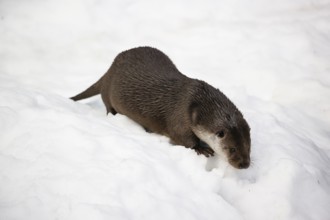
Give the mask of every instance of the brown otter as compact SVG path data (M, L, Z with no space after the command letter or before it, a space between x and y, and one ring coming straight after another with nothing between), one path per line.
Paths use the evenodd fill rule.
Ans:
M115 59L107 72L94 84L83 92L71 98L75 101L100 94L107 109L107 113L111 112L114 116L117 112L127 116L144 127L146 131L168 136L173 144L180 145L193 149L199 154L203 154L207 157L215 153L226 155L230 164L236 168L248 168L250 163L250 129L242 114L236 107L222 92L203 81L189 78L181 73L167 56L162 52L152 47L138 47L120 53Z

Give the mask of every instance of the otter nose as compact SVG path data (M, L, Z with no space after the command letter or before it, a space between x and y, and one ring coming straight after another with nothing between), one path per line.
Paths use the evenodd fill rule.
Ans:
M239 163L239 167L240 169L244 169L248 168L250 164L249 161L244 161Z

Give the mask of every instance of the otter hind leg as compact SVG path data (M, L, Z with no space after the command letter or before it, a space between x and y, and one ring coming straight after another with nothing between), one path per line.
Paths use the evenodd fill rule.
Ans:
M113 115L116 115L117 113L117 111L112 107L111 107L110 103L106 102L108 103L104 103L106 107L107 115L110 113Z
M150 129L144 126L143 125L144 130L148 133L153 133Z
M103 102L104 103L106 108L107 114L111 113L112 115L116 115L117 113L117 111L113 108L109 99L109 97L107 97L107 95L103 93L101 93L101 95Z
M114 108L110 108L110 113L111 111L112 115L116 115L117 113L117 112ZM107 109L107 114L109 114L109 111Z

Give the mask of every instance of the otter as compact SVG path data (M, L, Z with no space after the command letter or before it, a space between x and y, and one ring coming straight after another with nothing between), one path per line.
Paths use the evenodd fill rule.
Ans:
M232 166L239 169L248 168L250 164L250 129L241 112L237 108L222 92L203 81L190 78L181 73L167 55L155 48L149 47L138 47L121 52L117 55L109 69L97 82L81 93L70 99L76 101L100 94L108 113L115 114L119 113L127 116L139 124L148 132L153 132L169 137L172 144L184 146L195 150L198 154L202 154L207 157L212 156L216 153L222 155L224 154Z

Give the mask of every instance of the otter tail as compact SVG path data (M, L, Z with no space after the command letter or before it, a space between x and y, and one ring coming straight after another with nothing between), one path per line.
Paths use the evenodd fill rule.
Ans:
M75 101L87 98L100 94L100 93L102 82L103 77L101 77L98 81L84 91L75 96L69 98Z

